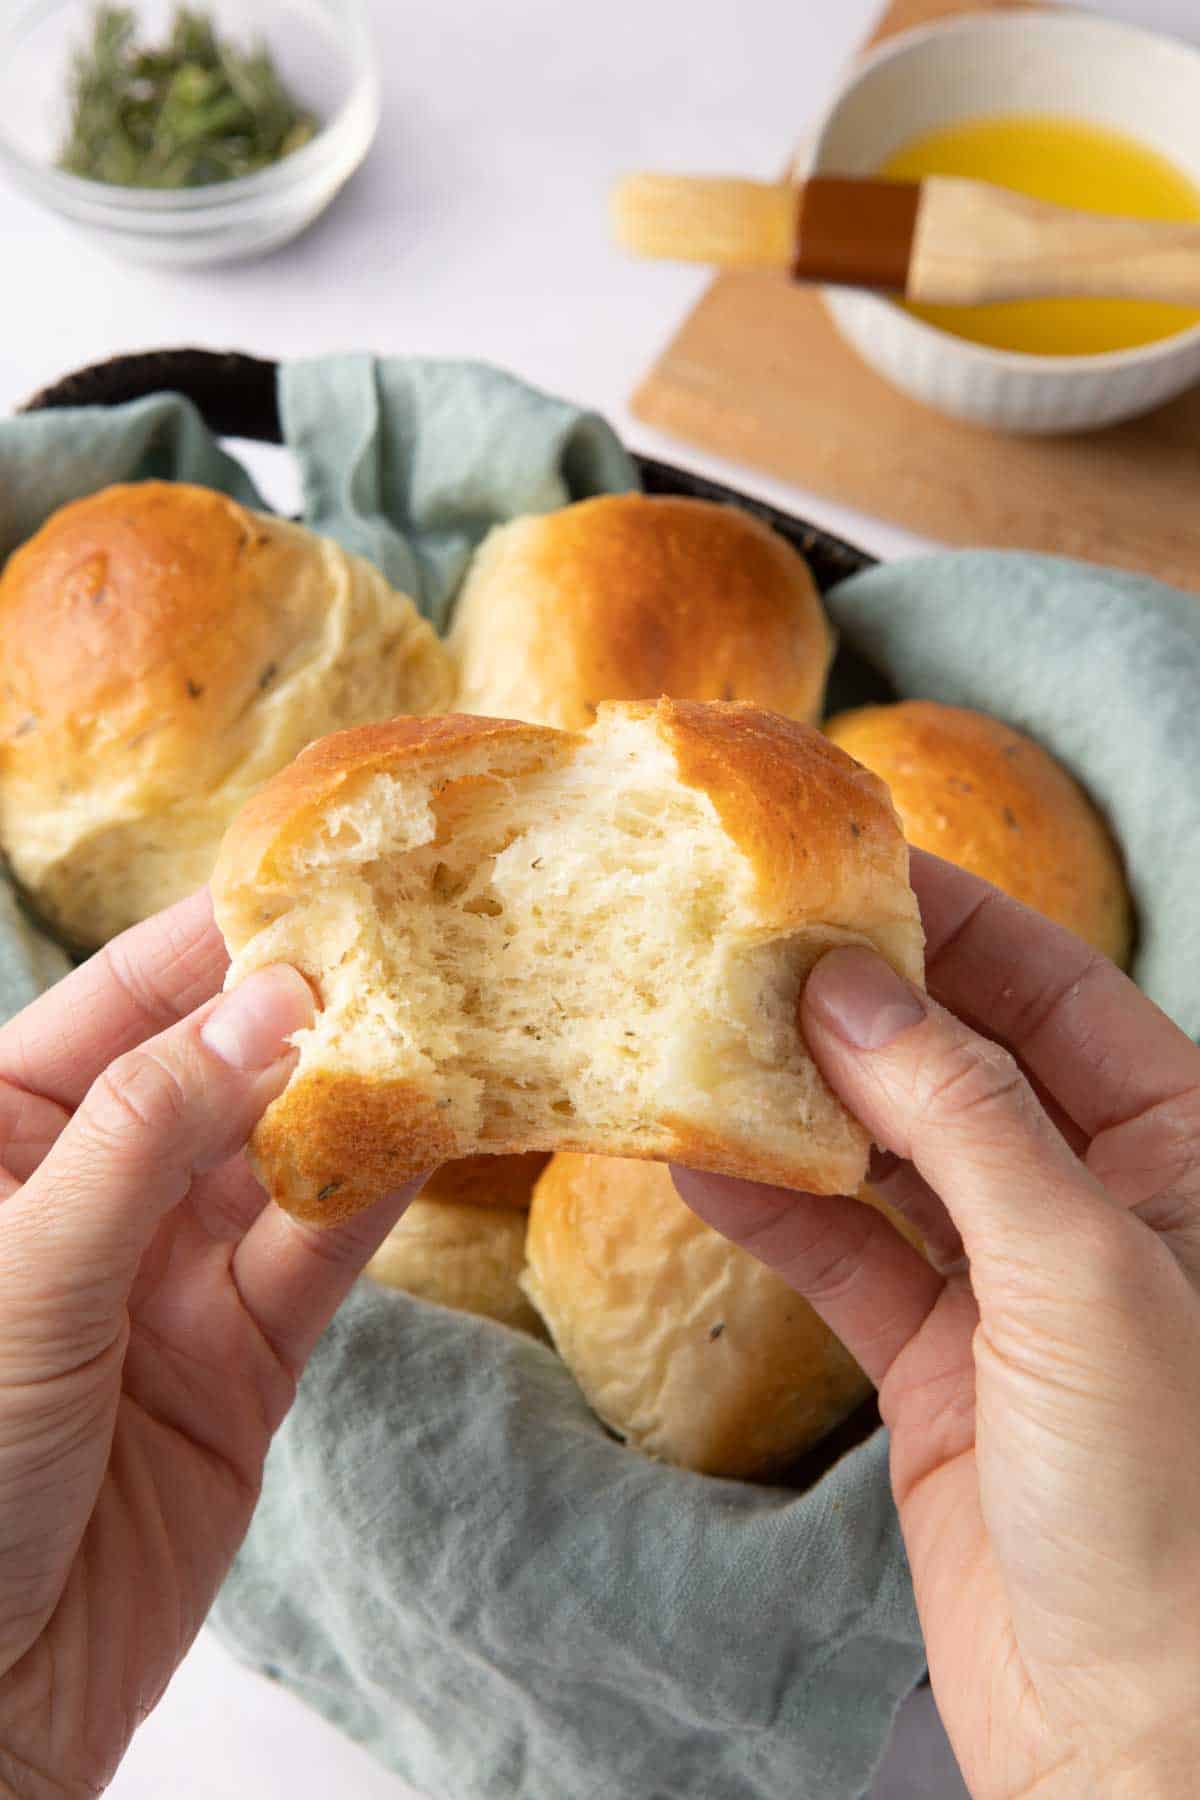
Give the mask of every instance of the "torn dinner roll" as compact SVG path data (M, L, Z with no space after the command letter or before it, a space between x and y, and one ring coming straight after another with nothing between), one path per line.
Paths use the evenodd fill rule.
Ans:
M811 728L752 708L668 701L606 705L587 735L480 718L403 719L332 736L312 746L247 804L226 835L213 883L215 910L233 959L229 983L270 962L293 962L312 982L321 1006L312 1028L297 1034L298 1066L252 1137L252 1156L270 1194L290 1212L323 1224L348 1216L415 1174L462 1155L567 1150L663 1159L824 1192L855 1191L865 1175L867 1138L820 1077L796 1025L799 990L818 957L836 944L870 944L908 978L921 979L923 938L899 825L883 785Z

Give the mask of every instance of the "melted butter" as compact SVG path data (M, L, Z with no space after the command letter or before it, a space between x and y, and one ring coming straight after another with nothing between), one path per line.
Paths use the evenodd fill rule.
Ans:
M879 171L882 175L909 180L937 174L970 177L1006 186L1044 200L1089 211L1171 221L1200 221L1200 188L1159 153L1116 131L1067 118L1035 115L996 115L959 123L918 137L892 156ZM954 334L997 348L1034 354L1087 355L1126 349L1169 336L1200 322L1200 311L1163 303L1120 300L1058 299L999 303L976 307L906 306L916 316Z

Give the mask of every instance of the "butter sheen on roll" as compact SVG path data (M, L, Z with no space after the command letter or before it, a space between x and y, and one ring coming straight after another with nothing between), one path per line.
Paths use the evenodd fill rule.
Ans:
M704 1224L678 1197L667 1167L594 1156L558 1155L540 1178L530 1213L523 1286L547 1325L553 1341L598 1416L632 1446L657 1458L706 1474L754 1479L779 1469L816 1443L868 1397L872 1385L849 1353L808 1304L778 1274Z
M314 738L342 726L448 706L453 688L453 663L429 626L371 565L299 526L248 510L220 493L181 483L150 482L112 487L62 508L9 559L0 578L0 841L17 878L47 922L78 947L91 948L208 880L224 828L249 794Z
M835 641L805 560L777 533L741 509L694 499L624 495L590 499L542 516L521 518L493 530L476 554L456 607L449 645L461 664L458 710L584 730L605 701L669 698L745 702L810 722L818 720Z
M527 1212L498 1206L477 1206L449 1200L429 1201L422 1196L414 1201L367 1266L366 1275L377 1283L453 1309L465 1311L541 1337L545 1335L541 1319L518 1283L524 1267Z
M796 1028L796 999L809 969L831 944L871 943L908 977L921 979L923 939L900 829L884 787L813 729L751 708L666 701L605 706L587 736L471 717L397 720L320 740L258 793L228 830L212 885L217 918L233 958L230 985L271 961L291 961L311 979L322 1007L311 1029L297 1035L298 1067L252 1137L252 1157L272 1197L297 1215L323 1224L351 1214L414 1174L462 1155L567 1149L668 1159L826 1192L855 1191L865 1175L867 1136L823 1082Z
M1122 966L1128 965L1133 935L1133 911L1119 850L1100 812L1066 769L1033 739L986 714L924 699L847 711L827 721L829 738L887 783L909 842L965 868L1074 933Z

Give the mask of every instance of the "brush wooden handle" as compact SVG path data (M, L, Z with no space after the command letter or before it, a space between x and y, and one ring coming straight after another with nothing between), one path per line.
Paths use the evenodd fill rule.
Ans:
M1200 306L1200 225L1095 215L1042 202L1005 188L963 178L929 177L922 182L905 293L909 299L934 304L970 304L1017 299L1072 296L1153 300Z
M1067 296L1166 301L1200 308L1200 223L1174 223L1097 215L1052 205L1002 187L963 178L928 177L917 185L872 178L817 176L798 186L728 178L641 174L620 183L612 198L613 227L619 242L637 254L727 266L775 269L808 280L902 292L910 299L938 305Z
M770 184L734 177L712 177L641 173L627 177L615 187L610 198L611 223L616 240L631 253L655 258L726 266L789 269L795 256L799 189L790 184Z

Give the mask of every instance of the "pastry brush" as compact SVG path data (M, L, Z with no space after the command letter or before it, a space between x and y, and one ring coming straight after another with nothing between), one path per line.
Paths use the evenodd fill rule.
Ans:
M800 280L885 290L928 304L966 304L1063 296L1154 300L1200 307L1200 225L1114 217L1060 207L993 184L956 177L930 176L919 182L819 175L801 183L770 184L729 177L693 177L642 173L630 176L615 189L611 203L614 231L623 248L648 257L779 271Z

